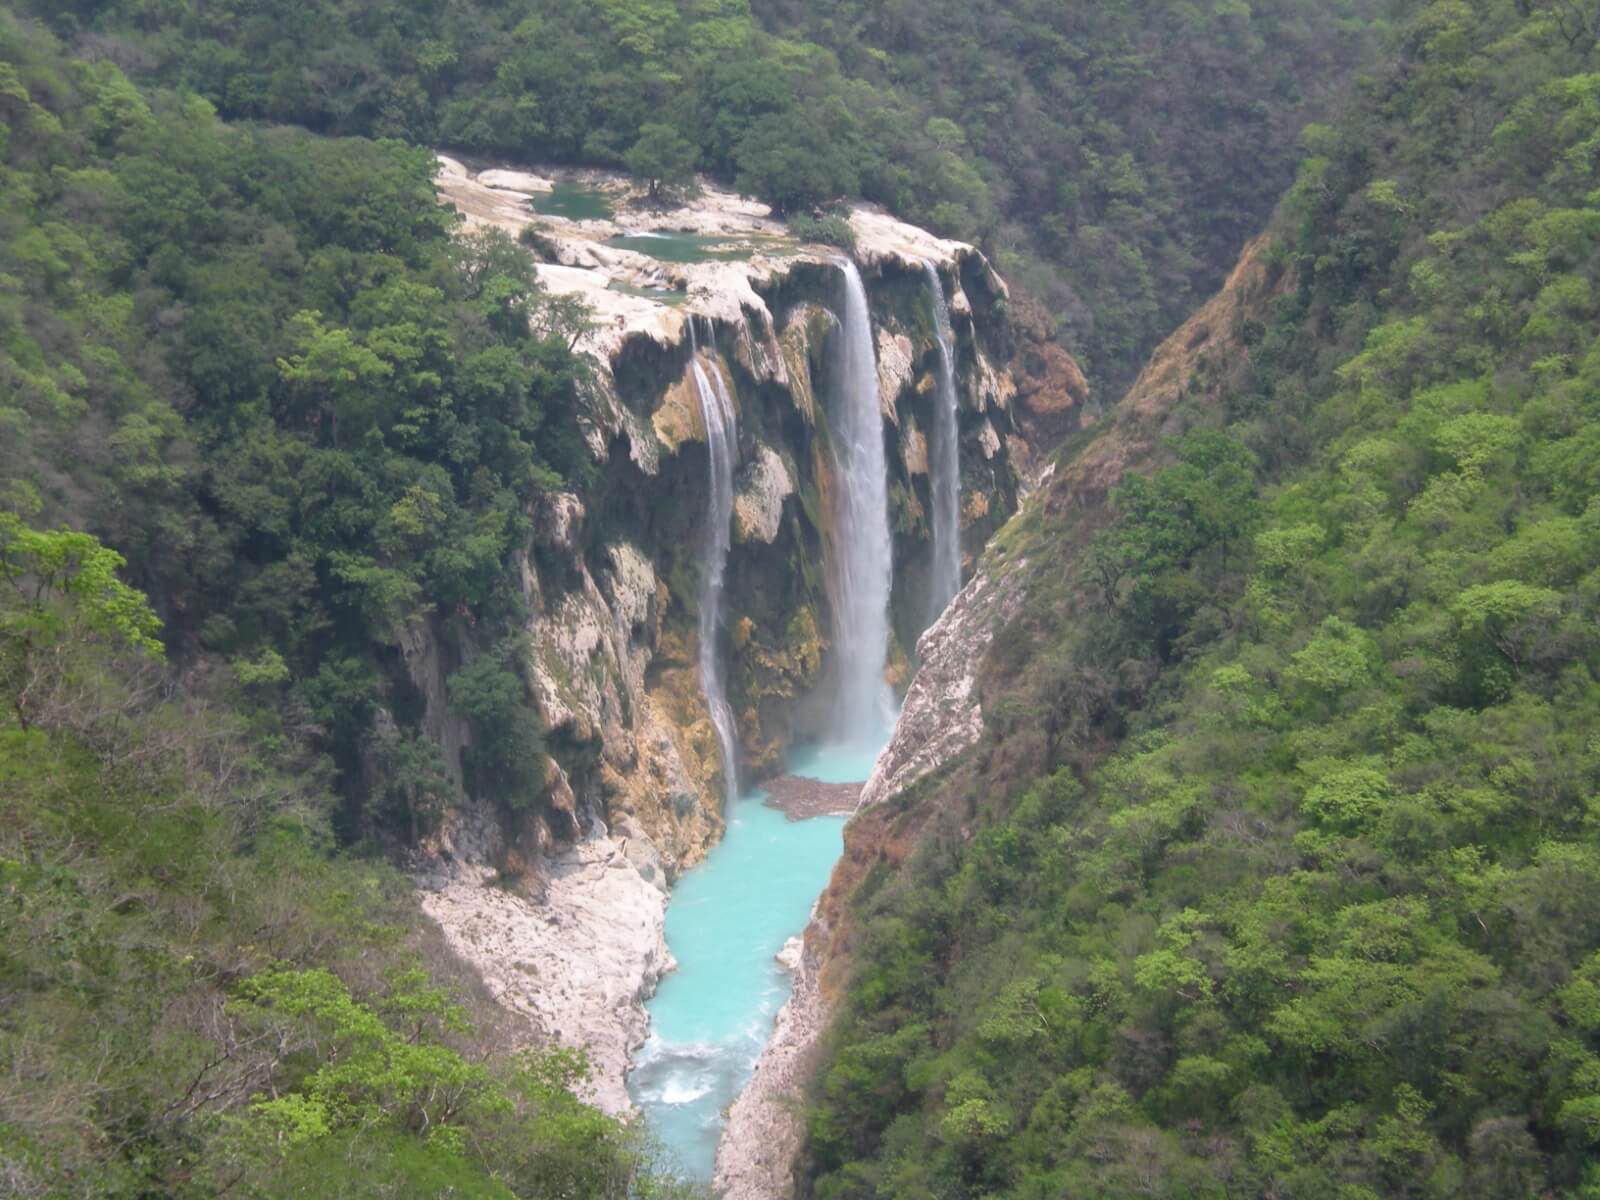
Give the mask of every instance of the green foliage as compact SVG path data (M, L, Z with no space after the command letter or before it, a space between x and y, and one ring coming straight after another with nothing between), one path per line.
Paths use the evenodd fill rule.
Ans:
M532 804L545 780L543 739L537 717L527 700L522 677L513 669L516 656L524 651L521 641L513 638L493 653L480 657L457 671L448 682L451 705L469 720L474 738L466 760L474 791L515 808L525 808Z
M663 187L676 188L692 183L698 153L697 148L679 133L672 125L652 121L641 126L638 139L624 156L624 162L631 174L648 182L651 198L658 197Z
M1250 3L1043 5L1007 0L978 10L952 0L911 7L850 0L760 0L752 5L622 0L576 5L547 0L441 5L409 0L310 0L235 13L188 0L153 7L144 0L71 5L32 0L23 5L69 40L84 35L113 50L106 60L137 64L151 81L205 97L227 119L296 124L323 134L388 138L520 160L621 164L653 186L686 182L695 164L793 213L856 192L944 235L982 242L1014 282L1036 295L1107 396L1131 379L1148 350L1221 280L1245 239L1255 234L1293 174L1298 127L1326 111L1368 49L1385 0L1254 0ZM115 81L100 89L92 128L101 139L139 137L141 118ZM1374 204L1403 205L1403 180L1374 192ZM1552 320L1562 322L1563 293L1551 294Z
M1184 401L1165 423L1190 430L1159 453L1148 478L1125 478L1097 535L1080 507L1043 510L1006 548L1029 565L1027 606L991 650L987 740L902 818L922 846L908 864L855 894L855 974L811 1100L803 1185L812 1196L1521 1197L1589 1194L1600 1122L1596 971L1600 916L1595 794L1600 787L1600 473L1593 149L1600 116L1577 5L1418 4L1396 31L1396 58L1336 123L1306 131L1307 156L1273 233L1282 294L1243 300L1236 343L1207 348L1209 378L1236 381L1214 409ZM1139 413L1106 422L1112 452Z
M803 240L836 246L848 252L854 252L856 242L854 232L847 216L829 213L816 218L805 214L795 214L790 217L788 223L791 232Z
M76 635L94 635L158 658L164 653L159 639L160 623L143 595L116 577L126 560L90 535L67 530L39 531L29 527L14 513L0 512L0 685L21 728L29 729L47 686L46 679L65 644Z
M329 853L320 773L288 747L260 746L248 718L180 690L168 701L149 658L120 655L122 640L148 640L156 627L142 596L110 575L121 560L85 535L38 533L7 519L8 584L29 583L27 611L50 615L52 640L25 684L38 698L27 722L0 719L0 1065L0 1176L8 1195L122 1197L443 1195L512 1198L688 1196L651 1166L656 1153L635 1126L609 1118L576 1098L586 1073L582 1058L562 1049L507 1055L503 1017L417 908L412 883L390 868ZM269 662L251 686L278 683Z
M552 299L539 290L528 253L502 234L455 236L455 218L435 202L432 154L391 141L331 140L280 128L230 128L193 92L140 91L111 62L72 60L40 29L0 14L9 137L0 164L0 427L0 476L49 523L86 531L48 535L3 528L7 578L75 578L75 620L99 622L106 637L135 619L105 582L121 560L85 551L91 534L128 559L128 581L150 595L177 660L225 659L266 737L293 728L340 771L345 836L411 837L431 826L449 795L451 772L422 746L415 686L396 647L405 638L429 638L463 659L517 629L523 600L510 564L533 496L589 470L586 449L566 431L585 379L571 345L587 319L570 298ZM502 756L482 769L495 787L529 804L536 774ZM7 673L28 656L7 636Z

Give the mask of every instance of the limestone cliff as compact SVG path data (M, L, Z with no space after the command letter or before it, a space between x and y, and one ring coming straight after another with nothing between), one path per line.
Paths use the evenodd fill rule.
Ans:
M474 227L500 228L537 248L544 287L587 304L592 318L577 340L593 365L582 405L569 416L594 461L582 488L543 496L529 514L535 532L520 561L529 613L525 681L547 730L549 793L536 812L485 813L465 804L449 818L434 857L420 866L428 905L458 949L480 964L543 1035L589 1044L598 1069L594 1093L609 1108L626 1107L621 1072L643 1030L639 1002L668 964L659 931L669 884L714 844L722 829L719 744L695 672L702 533L708 503L707 448L694 371L718 373L735 401L739 428L732 547L727 567L725 658L744 781L774 772L791 742L821 727L831 653L824 555L833 476L828 426L841 276L838 249L800 243L762 207L707 186L693 204L671 211L648 210L624 180L591 172L562 176L471 169L441 158L439 192ZM924 263L940 271L956 339L966 548L975 554L1019 498L1026 448L1017 429L1007 288L977 251L859 207L850 218L875 325L895 543L895 653L903 685L926 614L930 490L926 431L932 427L937 350ZM536 213L529 201L560 184L608 203L614 215L580 220ZM442 657L421 630L411 658L442 728ZM605 964L607 985L575 986L595 962Z

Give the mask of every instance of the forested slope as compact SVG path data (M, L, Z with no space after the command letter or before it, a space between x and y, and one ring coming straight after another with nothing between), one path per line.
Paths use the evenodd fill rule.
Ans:
M25 2L84 54L207 97L225 117L295 124L326 133L389 137L518 161L611 163L681 177L697 166L791 210L861 194L938 233L981 242L1009 277L1031 290L1098 387L1124 387L1150 348L1219 282L1244 240L1258 230L1291 176L1298 128L1339 94L1353 67L1370 53L1373 19L1394 6L1386 0L1287 0L1042 4L1011 0L976 7L948 0L917 5L729 0L629 0L430 3L425 0L276 0L244 6L138 0Z
M818 1197L1104 1196L1509 1197L1597 1194L1600 1112L1600 354L1598 298L1600 99L1592 5L1446 1L1424 7L1397 32L1392 59L1337 122L1309 130L1299 178L1235 287L1168 345L1111 420L1064 452L1050 489L999 537L993 568L1028 570L1029 607L990 652L981 747L883 816L882 859L851 899L856 968L810 1108L802 1190ZM1123 463L1138 468L1104 502ZM908 838L922 849L892 870Z
M72 60L44 33L0 12L0 1026L0 1193L18 1197L663 1195L642 1133L577 1101L582 1062L566 1052L516 1054L520 1037L417 909L410 882L376 856L349 858L338 841L408 842L427 830L452 790L394 651L398 623L419 608L441 608L475 656L454 678L451 699L477 732L467 783L487 803L517 807L537 782L538 734L520 682L501 657L518 603L506 566L527 498L572 460L546 430L543 405L569 396L577 368L564 336L549 336L524 253L504 240L456 240L431 188L432 156L400 145L229 127L197 96L138 91L111 63Z
M455 218L434 199L431 154L396 144L224 125L205 100L164 90L142 95L112 63L72 60L8 17L0 28L0 115L6 123L0 208L1 471L9 504L41 521L91 529L128 558L132 581L152 597L178 662L227 662L241 700L269 730L325 752L346 802L335 816L348 839L425 834L449 790L434 743L419 734L421 702L398 654L407 623L430 610L477 662L452 685L456 705L479 733L467 788L487 801L525 805L540 785L537 742L516 676L502 667L523 602L507 567L531 496L589 468L566 413L581 373L558 311L534 291L528 254L505 237L453 238Z

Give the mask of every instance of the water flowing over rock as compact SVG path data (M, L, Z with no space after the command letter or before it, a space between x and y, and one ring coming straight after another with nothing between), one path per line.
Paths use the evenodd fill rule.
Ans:
M734 501L733 474L738 447L737 419L734 405L719 367L714 362L709 371L695 352L692 367L707 441L709 469L709 497L702 564L703 580L700 594L698 667L701 686L721 747L725 803L731 804L738 794L737 750L732 709L728 702L719 645L723 615L723 593L729 552Z
M668 889L718 841L736 773L756 782L780 772L793 742L839 735L882 743L893 715L885 663L902 669L927 620L934 370L925 319L908 301L925 291L925 263L935 264L960 333L952 375L971 384L961 404L990 421L1008 446L1015 433L1003 386L1013 351L1002 282L974 247L938 239L867 205L851 209L855 262L845 265L835 248L801 242L764 206L706 184L681 209L660 209L623 176L575 168L480 171L441 157L438 193L464 215L466 232L499 229L531 248L542 285L591 308L575 344L590 366L570 406L549 416L590 450L589 472L529 503L530 538L517 555L528 617L523 679L547 732L549 785L536 803L513 815L461 798L415 869L429 909L453 943L531 1023L527 1038L589 1045L596 1070L593 1093L616 1111L626 1108L625 1070L645 1028L644 1001L669 962L658 938ZM470 627L431 616L414 624L404 658L450 753L453 779L471 733L448 706L448 676L482 651ZM974 541L1015 507L1022 479L1005 447L987 462L976 424L962 432L961 461L985 464L962 495ZM535 211L552 187L604 193L610 216L578 219ZM856 716L839 711L835 687L846 674L855 681Z
M960 589L961 561L960 530L960 482L958 404L954 367L954 339L944 292L937 267L931 262L924 263L935 328L938 357L934 420L929 457L931 479L933 544L930 577L930 619L936 618Z
M833 734L840 742L862 742L878 735L892 723L893 701L885 677L889 630L888 616L892 568L883 426L869 306L859 270L852 261L843 260L844 296L830 429L837 481L829 568L839 686Z

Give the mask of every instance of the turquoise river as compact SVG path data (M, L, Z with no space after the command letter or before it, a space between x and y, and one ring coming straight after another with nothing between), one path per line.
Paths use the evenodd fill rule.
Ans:
M751 790L732 804L724 837L701 864L677 880L666 916L666 939L679 967L664 979L647 1007L651 1017L651 1036L638 1054L628 1083L634 1100L685 1176L709 1181L724 1111L747 1082L792 983L773 959L787 939L800 933L842 850L843 817L825 816L794 822L766 803L764 793ZM796 754L788 764L793 775L833 782L864 782L878 751L876 747L816 748Z

